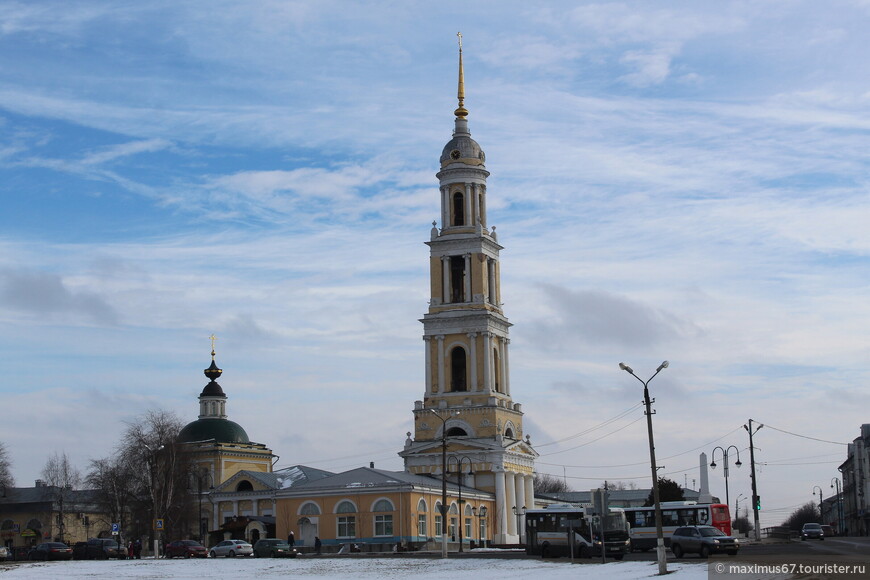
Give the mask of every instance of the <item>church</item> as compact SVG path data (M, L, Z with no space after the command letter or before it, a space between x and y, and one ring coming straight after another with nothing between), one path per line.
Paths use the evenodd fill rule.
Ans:
M318 536L325 548L350 542L371 547L399 545L407 549L436 549L445 534L451 550L488 544L507 545L524 541L518 513L534 507L533 478L537 454L523 428L522 406L511 397L508 321L501 304L499 246L495 226L488 226L485 153L469 132L460 35L458 89L453 131L439 158L440 221L434 221L429 238L430 306L422 318L425 377L422 398L413 403L414 431L408 433L402 451L404 472L378 470L372 465L337 474L296 465L283 475L272 471L274 455L265 445L250 442L243 428L226 417L226 395L215 380L222 372L216 365L212 348L212 365L204 372L210 381L199 396L200 417L185 427L179 437L209 489L207 507L200 510L202 536L254 539L269 534L286 538L292 531L300 547L309 547Z

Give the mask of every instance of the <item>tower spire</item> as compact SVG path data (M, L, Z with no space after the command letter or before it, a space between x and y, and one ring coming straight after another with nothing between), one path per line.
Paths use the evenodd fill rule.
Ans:
M468 116L468 112L464 107L464 100L465 96L464 85L464 73L462 51L462 36L461 32L457 32L459 48L459 63L458 86L458 91L457 95L458 99L458 107L454 112L455 116L463 118Z

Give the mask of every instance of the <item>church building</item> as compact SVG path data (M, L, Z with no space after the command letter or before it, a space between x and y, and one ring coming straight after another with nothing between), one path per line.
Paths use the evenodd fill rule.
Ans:
M424 315L425 387L423 398L414 405L415 430L401 453L407 472L441 477L443 471L462 473L460 484L495 494L493 541L498 544L517 543L523 535L514 513L534 506L533 479L536 453L523 429L521 405L511 398L509 355L509 323L502 309L500 281L499 246L494 226L488 227L485 154L468 129L468 111L464 106L464 72L460 34L458 97L452 139L445 145L440 157L440 230L434 221L430 239L430 298L428 312ZM442 461L442 444L446 445L447 465Z

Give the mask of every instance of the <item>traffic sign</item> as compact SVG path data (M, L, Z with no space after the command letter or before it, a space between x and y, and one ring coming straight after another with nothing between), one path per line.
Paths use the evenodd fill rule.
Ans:
M120 529L120 524L118 523L112 523L111 526L111 530L113 534L115 534L119 533Z
M164 528L164 520L162 519L155 519L154 524L154 529L158 531L162 531Z

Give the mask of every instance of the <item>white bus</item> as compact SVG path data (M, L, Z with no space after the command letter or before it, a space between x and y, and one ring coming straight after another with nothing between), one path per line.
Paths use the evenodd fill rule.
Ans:
M555 504L543 509L526 511L526 550L527 554L545 557L574 556L585 557L600 556L603 548L606 556L621 560L630 550L629 528L623 510L613 507L604 518L604 541L602 547L601 534L601 517L589 514L589 509L571 504Z
M726 504L702 504L692 501L661 502L663 535L666 547L670 545L670 538L674 530L679 526L694 525L711 525L721 530L727 535L731 535L731 523L730 512ZM626 517L630 528L632 550L646 551L656 547L657 542L654 506L623 508Z

